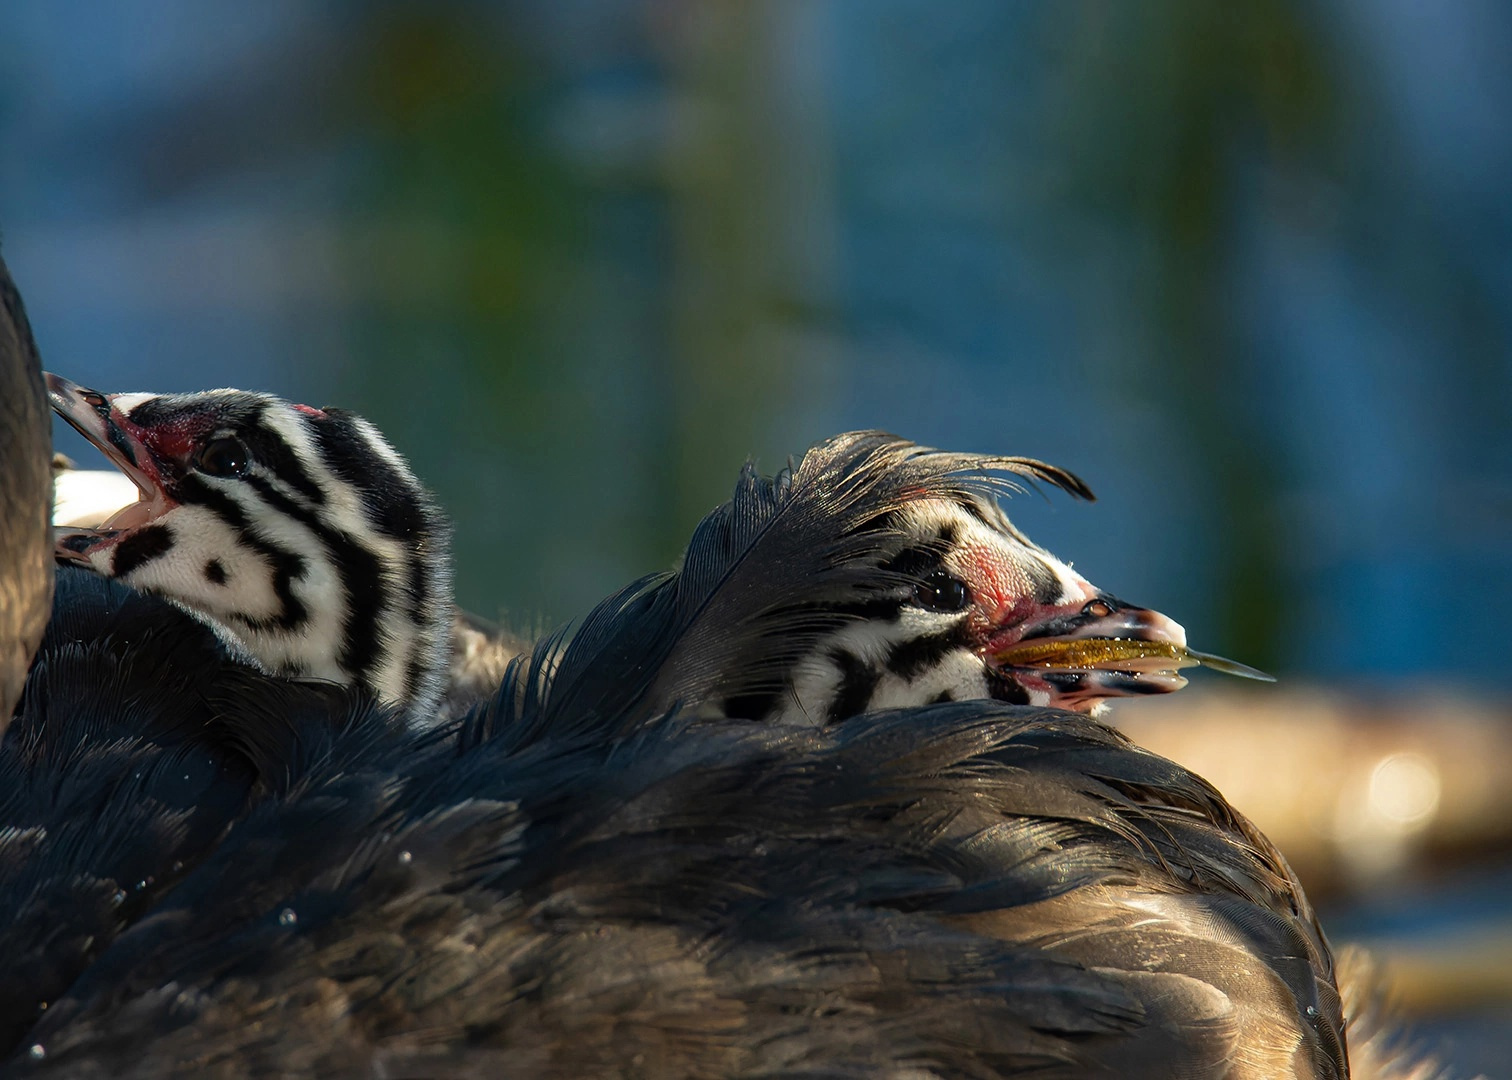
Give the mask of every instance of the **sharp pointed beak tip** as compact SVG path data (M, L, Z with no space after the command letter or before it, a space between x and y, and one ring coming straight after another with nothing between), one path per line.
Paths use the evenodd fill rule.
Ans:
M1188 655L1203 666L1225 674L1256 681L1274 683L1278 681L1275 676L1256 668L1213 654L1188 649Z
M107 400L106 396L97 393L50 372L44 372L44 377L52 410L92 441L96 441L93 435L104 430L104 422L100 414L98 404L89 400L92 396L100 402Z
M71 402L77 399L83 388L67 379L50 372L43 372L44 378L50 396L56 408L60 402Z

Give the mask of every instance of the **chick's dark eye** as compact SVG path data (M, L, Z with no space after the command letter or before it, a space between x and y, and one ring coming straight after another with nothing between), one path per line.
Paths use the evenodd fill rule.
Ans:
M208 442L195 456L194 465L200 471L208 475L218 477L237 477L243 475L247 469L250 459L246 448L240 439L233 437L221 437Z
M965 609L970 601L970 592L965 583L943 571L935 571L924 578L914 587L913 598L915 603L927 610L938 612L957 612Z

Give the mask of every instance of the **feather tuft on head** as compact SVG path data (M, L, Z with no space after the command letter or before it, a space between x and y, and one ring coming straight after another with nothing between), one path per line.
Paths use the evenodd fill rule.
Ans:
M546 729L591 728L610 722L625 731L678 707L707 712L741 696L779 693L792 666L837 628L859 618L855 605L892 576L880 575L873 558L894 532L897 512L922 499L944 499L988 507L1041 481L1084 500L1094 496L1075 474L1034 459L939 451L878 431L862 431L827 438L774 476L762 476L750 461L741 471L732 498L702 519L675 571L644 577L599 604L572 633L555 634L515 661L496 699L471 719L475 733L511 731L510 738L529 741ZM1026 544L1031 544L1003 518L998 523Z

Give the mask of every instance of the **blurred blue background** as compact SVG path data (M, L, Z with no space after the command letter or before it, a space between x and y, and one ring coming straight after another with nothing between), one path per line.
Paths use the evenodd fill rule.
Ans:
M881 426L935 446L1038 455L1081 472L1102 496L1095 507L1025 500L1018 522L1109 589L1176 614L1201 645L1286 671L1342 676L1415 673L1509 686L1506 616L1512 605L1512 8L1497 2L1009 3L837 2L241 3L235 0L9 1L0 19L0 228L51 367L99 388L175 390L234 384L364 411L413 459L457 517L461 599L479 612L553 623L675 554L698 516L724 497L748 453L770 466L837 429Z
M1512 690L1512 64L1512 7L1494 0L1148 0L1144 3L856 0L245 3L240 0L8 0L0 9L0 230L49 368L104 390L183 390L233 384L366 413L412 461L456 517L460 602L529 631L570 617L625 580L671 563L698 517L726 496L747 454L770 468L835 430L880 426L934 446L1039 456L1082 473L1102 498L1093 506L1024 498L1010 509L1024 530L1105 587L1183 621L1196 645L1292 676L1377 687L1409 683L1490 693ZM60 439L89 468L99 458Z

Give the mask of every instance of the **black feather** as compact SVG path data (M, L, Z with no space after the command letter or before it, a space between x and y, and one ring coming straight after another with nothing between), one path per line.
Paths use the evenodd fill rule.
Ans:
M51 621L0 753L0 909L5 911L0 940L0 1046L8 1047L109 943L211 849L252 791L255 775L248 762L225 742L205 699L214 678L230 664L211 631L171 606L83 570L59 568Z
M110 948L32 1028L10 1069L84 1076L158 1076L188 1062L220 1074L674 1075L749 1076L797 1073L863 1077L909 1068L950 1076L1209 1076L1246 1060L1257 1076L1304 1064L1320 1077L1339 1067L1324 1037L1338 1034L1326 951L1293 880L1273 881L1275 853L1199 779L1080 715L970 702L878 715L819 730L655 719L621 740L543 735L523 746L488 738L462 753L358 716L293 765L283 794L254 806L214 853ZM1260 881L1276 888L1265 904L1250 898ZM1308 1004L1324 1019L1322 1036L1309 1025ZM1203 865L1204 888L1180 871Z

